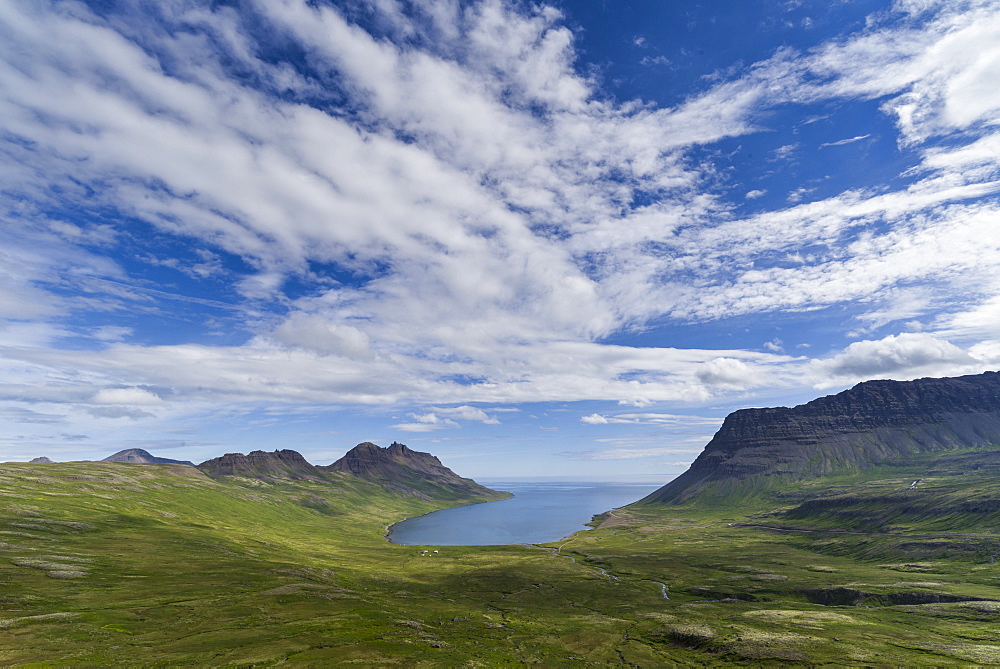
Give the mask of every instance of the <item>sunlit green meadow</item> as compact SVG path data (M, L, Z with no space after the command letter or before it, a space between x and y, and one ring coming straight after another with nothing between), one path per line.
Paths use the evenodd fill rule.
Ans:
M331 484L306 482L272 484L250 479L211 480L192 467L87 462L43 465L2 464L0 472L0 664L61 666L71 664L217 665L332 664L427 666L750 664L844 664L939 665L1000 664L1000 535L988 513L952 513L947 521L896 497L912 483L913 469L885 467L866 474L790 487L781 496L723 509L629 507L603 519L598 528L546 546L418 547L389 544L384 537L387 524L456 502L428 501L391 492L346 476ZM1000 498L994 469L976 475L943 470L912 492L960 503ZM810 500L834 494L855 498L839 500L828 513L794 511ZM846 521L881 507L890 518L868 530Z

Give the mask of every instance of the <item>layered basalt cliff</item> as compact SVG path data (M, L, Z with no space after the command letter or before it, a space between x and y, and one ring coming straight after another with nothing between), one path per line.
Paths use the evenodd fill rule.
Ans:
M704 493L723 495L773 485L776 481L802 479L867 468L877 463L899 458L911 453L962 448L980 448L1000 443L1000 373L990 372L979 375L900 382L883 380L863 382L848 390L794 407L746 409L731 413L705 449L684 474L641 501L659 503L680 503Z

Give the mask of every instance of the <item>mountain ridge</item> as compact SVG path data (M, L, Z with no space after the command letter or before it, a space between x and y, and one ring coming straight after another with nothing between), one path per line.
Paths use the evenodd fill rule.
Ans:
M905 382L886 380L866 381L840 393L822 397L798 406L742 409L732 413L686 472L637 503L681 503L701 497L724 496L737 492L743 494L787 480L798 480L867 468L878 463L916 453L963 448L983 448L1000 442L1000 372L988 372L978 375L921 379Z
M155 456L141 448L131 448L122 450L103 459L106 462L117 462L137 464L178 464L194 466L194 462L171 459Z
M295 450L282 449L269 452L258 450L252 451L245 455L241 453L228 453L201 463L196 466L210 477L237 476L273 481L282 479L319 481L325 478L317 467L307 462L303 456Z
M310 463L297 451L284 449L268 452L257 450L247 454L229 453L200 463L196 467L211 478L232 477L252 478L273 483L284 481L306 481L336 483L345 475L401 493L427 499L435 498L455 499L466 498L499 499L501 494L455 473L443 465L437 457L430 454L413 450L397 442L384 449L370 442L364 442L354 447L341 458L329 465L316 466Z
M394 442L388 447L382 448L370 442L362 442L349 451L341 458L329 465L317 467L323 472L347 474L375 483L386 484L403 492L420 496L432 493L451 495L489 495L497 493L477 483L473 480L459 476L442 464L438 458L430 453L415 451L400 443Z

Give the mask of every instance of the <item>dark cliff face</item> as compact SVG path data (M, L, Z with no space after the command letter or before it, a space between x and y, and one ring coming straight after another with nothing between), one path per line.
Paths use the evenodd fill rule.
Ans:
M385 449L369 442L359 444L331 465L318 467L321 471L346 473L364 479L389 485L403 491L420 494L435 488L456 493L476 495L488 494L493 492L473 481L459 476L440 462L438 458L428 453L415 451L402 444L395 442Z
M684 474L646 498L642 502L683 502L708 489L720 495L738 488L751 488L769 476L801 479L866 468L872 464L918 452L985 446L1000 442L1000 373L988 372L980 375L901 382L884 380L863 382L848 390L792 408L783 407L739 410L729 415L706 448Z
M269 480L286 479L309 480L323 480L323 475L316 467L306 461L298 452L285 449L272 452L252 451L246 455L239 453L229 453L199 464L198 468L210 476L238 476Z

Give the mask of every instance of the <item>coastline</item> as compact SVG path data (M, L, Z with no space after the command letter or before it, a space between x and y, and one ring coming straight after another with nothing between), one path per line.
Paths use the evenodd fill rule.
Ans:
M577 533L622 522L614 513L643 495L634 485L620 485L616 482L585 482L567 487L561 482L528 483L523 485L515 481L505 481L501 486L516 492L516 499L509 499L510 505L499 507L476 507L476 503L449 507L455 510L438 509L446 513L427 519L431 512L404 519L386 526L384 534L386 540L397 545L422 546L500 546L538 544L556 544L568 540ZM398 527L403 520L416 521L403 527ZM644 484L651 488L657 484Z
M418 518L443 510L468 506L504 501L515 497L514 493L500 490L495 492L506 495L497 499L490 499L474 501L447 506L431 510L421 514L404 518L385 526L385 530L383 535L387 542L397 546L414 545L418 544L397 544L391 540L394 526L411 519ZM433 545L431 544L419 544L422 545Z

